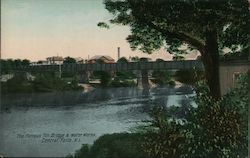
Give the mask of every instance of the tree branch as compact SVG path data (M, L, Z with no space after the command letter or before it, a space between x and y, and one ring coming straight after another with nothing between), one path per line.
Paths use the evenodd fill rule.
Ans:
M140 22L141 23L150 27L160 32L166 36L170 38L175 38L187 43L193 46L199 50L201 54L202 52L203 54L203 52L205 45L201 42L196 39L189 36L183 33L179 32L173 32L169 31L166 29L164 29L154 24L152 21L146 19L149 19L147 18L142 18L145 16L136 16L136 17Z

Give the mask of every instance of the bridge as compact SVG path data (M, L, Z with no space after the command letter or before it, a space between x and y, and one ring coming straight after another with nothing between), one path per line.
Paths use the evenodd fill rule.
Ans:
M53 65L37 65L31 66L17 67L13 70L16 71L34 72L47 71L58 71L58 70L67 72L73 72L94 71L114 71L135 70L171 70L186 69L190 69L194 68L198 70L203 70L204 68L202 62L198 60L185 60L183 61L170 61L150 62L134 62L120 63L94 64L73 64Z
M148 87L148 72L152 70L168 70L189 69L204 70L204 67L201 61L197 60L184 60L182 61L170 61L148 62L133 62L123 63L101 64L74 64L52 65L41 65L21 67L17 67L13 69L13 73L24 72L36 72L40 73L47 72L53 72L57 73L66 72L75 72L80 74L81 82L86 82L89 80L89 76L91 71L108 71L108 72L127 71L127 70L134 71L137 75L137 83L141 83L143 87ZM235 78L240 74L245 73L249 71L250 65L250 60L244 61L238 61L220 62L220 82L221 86L222 94L224 94L230 90L234 86Z
M34 72L38 73L47 72L58 72L60 76L61 72L74 72L79 74L80 76L80 82L84 83L89 81L90 73L90 72L97 71L117 72L118 71L134 71L137 75L137 83L138 85L142 85L143 88L148 88L149 86L148 72L154 70L170 70L187 69L191 69L195 68L197 70L201 70L205 69L201 61L197 60L185 60L181 61L171 61L149 62L139 62L115 63L99 64L101 63L91 64L73 64L51 65L38 65L21 67L17 67L13 69L13 72Z

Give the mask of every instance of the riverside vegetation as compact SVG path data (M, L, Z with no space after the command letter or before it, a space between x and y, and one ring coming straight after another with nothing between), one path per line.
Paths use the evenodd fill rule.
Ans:
M179 158L209 158L213 157L217 158L240 157L247 157L247 122L248 104L249 100L248 96L250 72L249 74L241 76L236 87L232 91L225 95L219 100L215 101L209 94L209 87L203 82L198 82L196 86L196 97L194 98L197 104L197 107L190 106L183 108L166 108L162 106L155 106L152 111L151 116L152 119L148 121L147 125L140 126L136 132L128 133L105 134L95 141L92 146L85 144L72 155L68 155L67 157L91 157L95 158L100 157L106 158L141 157L147 157L160 158L164 157Z
M1 82L1 92L2 94L13 93L23 93L42 92L62 91L75 90L83 90L83 88L79 86L78 85L77 81L74 79L69 83L58 77L53 74L47 73L43 74L36 74L34 80L28 80L26 76L22 74L14 75L14 77L5 82Z

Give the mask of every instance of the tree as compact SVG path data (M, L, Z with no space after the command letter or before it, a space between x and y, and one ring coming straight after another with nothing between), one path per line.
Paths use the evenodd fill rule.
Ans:
M172 60L176 61L180 61L185 59L185 57L178 55L174 55L172 59Z
M155 78L155 82L161 85L167 84L171 79L171 73L169 71L163 70L155 70L157 71L153 71L152 76L153 77Z
M120 63L128 63L128 59L127 61L126 57L121 57L120 60L119 58L117 62Z
M130 60L134 62L137 62L141 59L137 56L133 56L135 57L129 57Z
M157 61L155 62L164 62L164 60L159 58L155 60Z
M104 87L108 87L110 84L112 79L110 73L105 71L101 71L101 79L100 77L101 82L101 86Z
M65 65L65 63L68 64L76 63L76 60L75 59L68 56L68 57L65 58L63 62Z
M22 60L19 59L15 59L14 62L14 66L17 67L21 66L22 64Z
M215 99L220 99L219 72L219 54L225 47L232 48L232 49L239 45L241 49L249 49L249 36L248 32L249 26L249 4L247 0L222 0L218 1L212 0L140 0L105 0L104 3L107 10L115 16L109 21L114 24L119 24L131 26L131 35L128 36L127 39L132 49L138 49L144 52L150 53L155 50L159 49L164 46L170 53L178 54L182 54L191 50L199 50L205 69L207 83L210 89L210 95ZM179 49L184 47L185 45L187 50Z
M25 66L29 66L30 64L30 60L26 59L22 60L22 65Z
M143 57L138 60L141 62L147 62L151 59L149 58L147 58Z

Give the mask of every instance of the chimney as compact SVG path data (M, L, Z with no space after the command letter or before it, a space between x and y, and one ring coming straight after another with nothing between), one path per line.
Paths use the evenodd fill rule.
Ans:
M117 60L121 59L120 58L120 47L118 47L118 59Z

